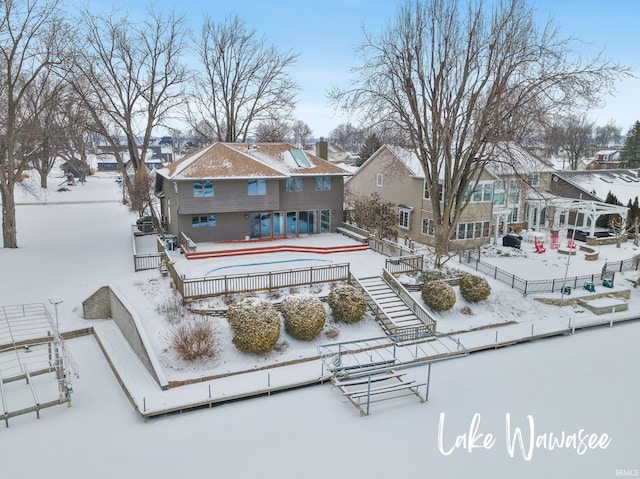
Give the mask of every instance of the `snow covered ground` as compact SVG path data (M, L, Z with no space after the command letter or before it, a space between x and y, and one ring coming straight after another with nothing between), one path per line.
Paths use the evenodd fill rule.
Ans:
M146 425L129 404L92 336L67 342L80 368L80 378L74 381L73 407L49 408L38 421L33 414L12 419L9 428L0 432L1 477L136 477L323 477L336 475L354 477L565 477L608 478L639 470L640 414L637 409L640 323L631 322L483 353L433 365L429 401L422 405L416 398L373 404L371 416L363 418L329 384L152 420ZM81 316L81 302L103 285L113 285L149 320L149 334L162 359L162 329L150 326L159 323L154 303L167 293L156 270L134 274L129 226L136 218L117 202L122 191L111 176L95 176L65 192L50 191L37 197L18 192L18 250L0 249L0 305L41 302L48 305L48 298L63 298L59 311L62 331L86 326ZM452 311L438 316L439 331L453 332L516 320L522 328L540 329L552 322L565 324L594 316L580 308L543 306L491 280L492 296L485 304L470 305L473 315L461 315L459 310L464 304L461 298ZM603 448L587 449L542 447L523 453L516 445L511 458L506 423L508 413L511 419L511 439L517 426L527 433L533 423L536 436L546 433L597 434ZM251 360L229 350L213 363L189 374L208 374L251 365ZM458 435L469 432L475 414L478 434L492 433L495 442L484 447L452 449ZM257 361L284 360L315 351L316 343L305 349L289 340L289 346L279 355ZM371 320L352 333L341 331L339 340L375 333L378 327ZM531 255L541 270L563 259ZM640 311L638 291L632 290L631 313ZM416 368L409 373L424 382L427 368ZM574 256L570 263L585 267L589 262ZM626 244L622 257L634 256L635 250ZM530 263L516 266L519 272L535 268ZM476 337L467 332L466 347L472 346ZM168 369L168 376L178 377L186 372ZM371 266L371 255L356 264ZM484 435L473 444L483 444Z

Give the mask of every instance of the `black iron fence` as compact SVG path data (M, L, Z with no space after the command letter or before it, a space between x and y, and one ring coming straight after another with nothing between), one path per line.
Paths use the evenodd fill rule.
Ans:
M607 262L603 267L603 272L620 272L632 270L636 270L640 269L640 255L636 256L636 257L618 261L612 262Z
M613 281L614 279L615 271L603 269L601 273L594 274L544 280L526 280L493 265L482 261L477 251L468 250L459 252L459 260L461 264L467 264L473 267L478 271L506 284L525 295L537 293L544 293L561 292L565 285L575 288L583 287L585 283L594 283L603 281L605 279Z

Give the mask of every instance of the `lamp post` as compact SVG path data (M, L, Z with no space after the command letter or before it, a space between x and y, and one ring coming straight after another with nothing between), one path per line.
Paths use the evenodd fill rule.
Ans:
M53 306L54 304L55 314L55 323L56 335L59 335L59 324L58 309L58 305L64 302L63 301L63 300L59 298L50 298L49 301Z

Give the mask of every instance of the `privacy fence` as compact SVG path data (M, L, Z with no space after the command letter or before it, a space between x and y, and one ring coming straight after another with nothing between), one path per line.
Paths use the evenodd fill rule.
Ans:
M537 293L542 293L561 292L563 287L567 285L573 288L583 287L585 283L590 282L594 283L599 282L605 279L609 279L613 281L615 272L604 268L601 273L563 278L558 278L546 280L526 280L481 260L478 252L474 250L468 250L459 252L459 260L461 264L467 264L475 268L475 269L506 284L525 295Z

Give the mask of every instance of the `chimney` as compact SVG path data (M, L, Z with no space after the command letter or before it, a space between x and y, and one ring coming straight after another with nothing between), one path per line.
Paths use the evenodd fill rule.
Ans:
M316 142L316 156L317 156L325 160L328 160L328 143L322 136L319 141Z

